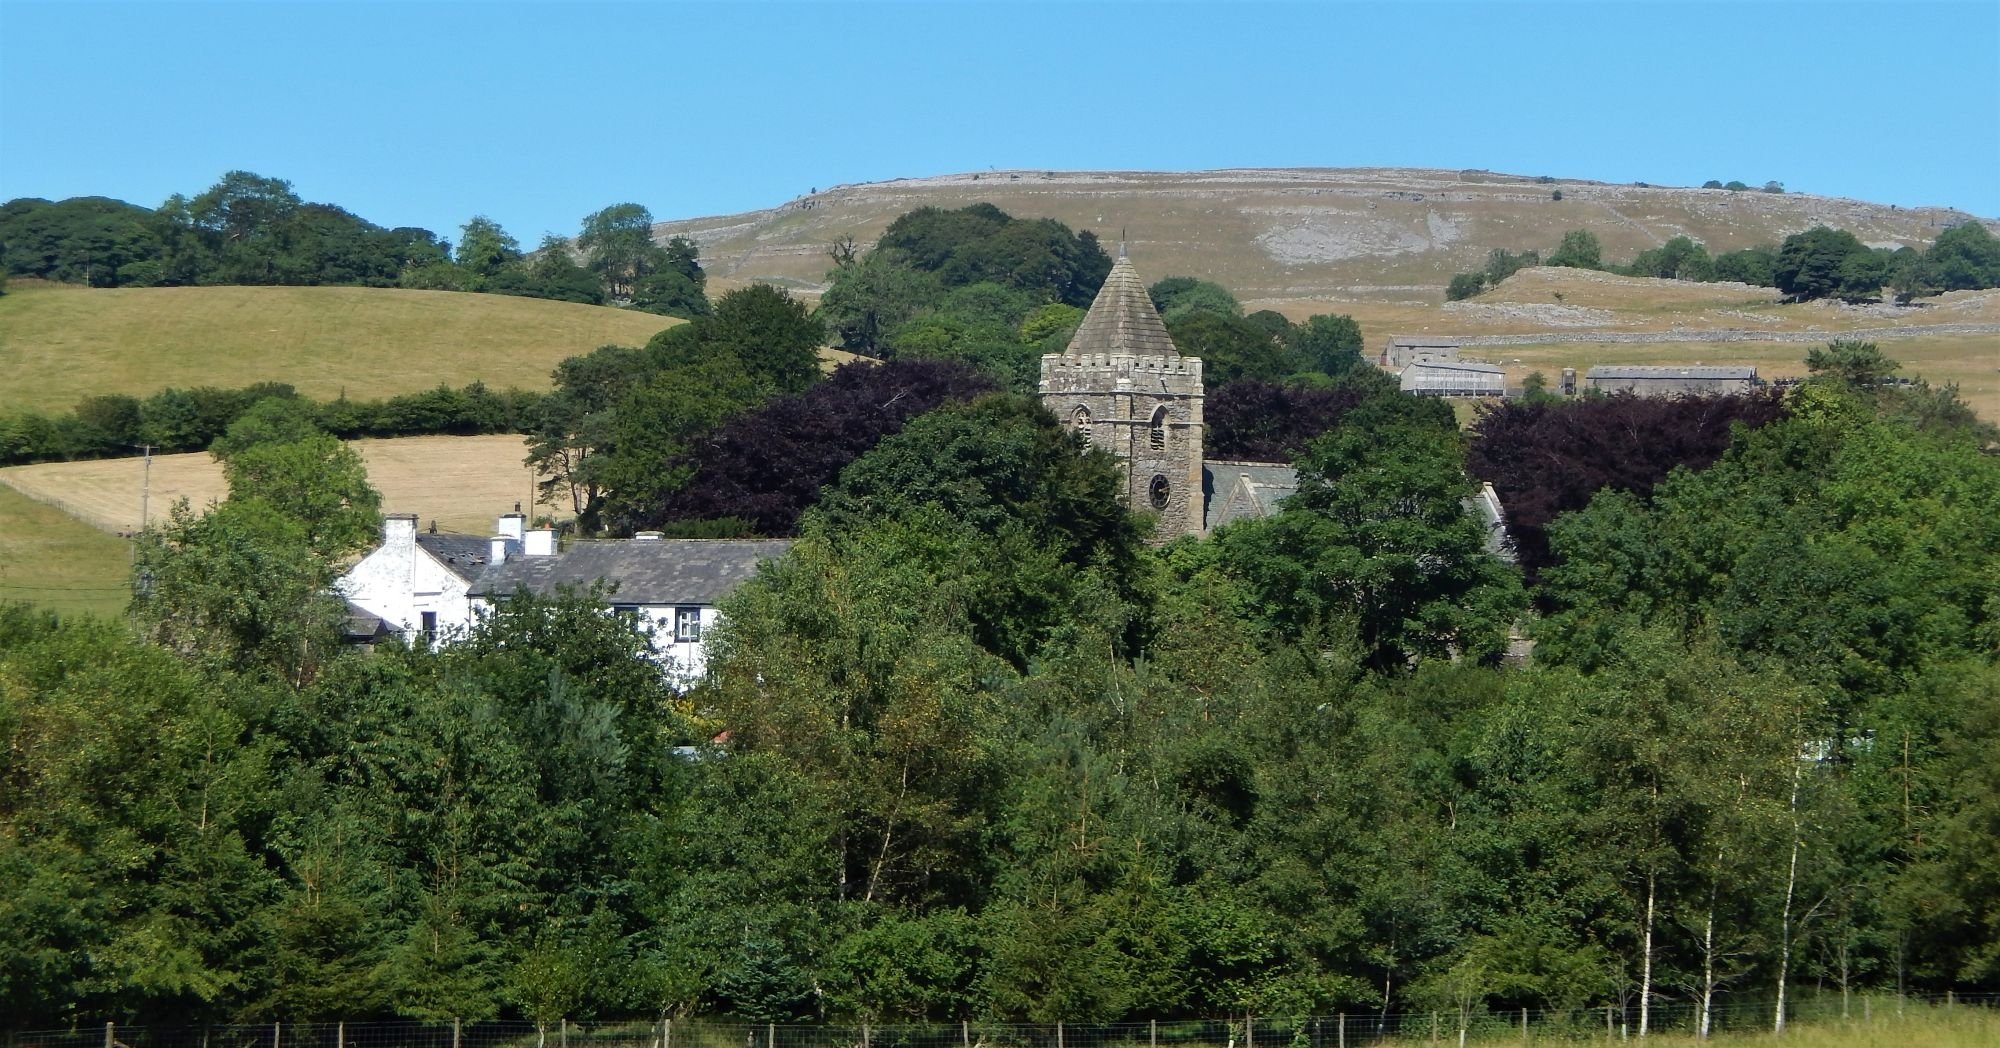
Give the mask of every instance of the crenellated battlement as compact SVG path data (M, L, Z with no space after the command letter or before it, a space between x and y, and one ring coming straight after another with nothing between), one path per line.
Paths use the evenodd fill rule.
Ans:
M1049 354L1042 357L1040 389L1045 394L1093 389L1099 391L1139 387L1154 390L1164 389L1188 395L1200 395L1203 381L1201 358L1174 355L1093 354Z

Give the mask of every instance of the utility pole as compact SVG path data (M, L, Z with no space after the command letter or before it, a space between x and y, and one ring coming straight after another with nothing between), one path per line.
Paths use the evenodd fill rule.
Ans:
M142 510L141 531L149 527L150 520L149 514L150 476L151 452L158 446L147 443L127 445L142 449L144 457L144 471L142 485L142 495L141 506Z

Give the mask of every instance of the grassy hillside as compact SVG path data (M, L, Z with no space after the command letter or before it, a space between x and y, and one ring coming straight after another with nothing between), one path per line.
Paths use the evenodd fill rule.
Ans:
M1968 216L1946 208L1909 208L1817 196L1621 185L1476 172L1380 168L1232 170L1187 173L992 171L834 187L763 211L659 223L658 235L685 235L700 243L705 268L722 283L770 280L815 290L830 266L826 249L843 235L870 245L896 216L920 206L956 207L985 200L1019 216L1052 217L1096 234L1111 249L1124 236L1137 266L1150 277L1181 274L1219 281L1242 297L1272 299L1365 298L1438 302L1451 273L1480 266L1491 247L1550 252L1568 228L1590 229L1601 239L1606 259L1620 261L1685 233L1718 252L1772 241L1821 223L1849 228L1867 243L1914 245L1931 241L1944 226Z
M88 612L106 615L121 615L127 603L130 548L126 541L92 527L62 511L30 499L0 483L0 602L23 601L61 612Z
M339 287L236 287L97 289L23 281L11 283L0 305L0 410L68 410L84 395L116 392L144 396L168 386L239 386L264 380L289 382L311 397L374 397L481 380L494 387L544 388L557 361L608 343L640 345L674 320L634 311L495 295Z

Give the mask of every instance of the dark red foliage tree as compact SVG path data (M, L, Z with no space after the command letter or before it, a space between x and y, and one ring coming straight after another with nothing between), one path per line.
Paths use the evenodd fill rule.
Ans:
M656 528L675 522L736 518L760 536L793 535L800 515L818 499L822 488L835 480L843 468L913 418L946 403L967 401L998 386L966 364L953 361L914 360L883 363L849 363L804 393L776 398L758 409L733 418L708 437L696 442L682 459L663 465L667 470L693 469L688 481L664 497L658 505L637 511L618 525L625 530Z
M1206 452L1216 459L1267 462L1288 462L1314 438L1334 428L1342 417L1370 394L1357 383L1328 388L1294 386L1251 380L1239 380L1213 389L1207 396L1204 408Z
M1609 487L1646 499L1674 467L1707 468L1728 448L1735 424L1754 428L1779 418L1784 409L1775 391L1741 395L1644 398L1627 395L1553 402L1510 401L1485 411L1474 424L1466 462L1470 474L1493 484L1504 508L1508 532L1530 581L1552 560L1545 528L1559 514L1583 508L1597 492Z

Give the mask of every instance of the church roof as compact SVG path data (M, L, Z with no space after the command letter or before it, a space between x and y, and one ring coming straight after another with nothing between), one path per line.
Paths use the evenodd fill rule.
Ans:
M1177 356L1177 351L1137 272L1126 257L1120 254L1085 318L1068 345L1065 355L1118 354Z

